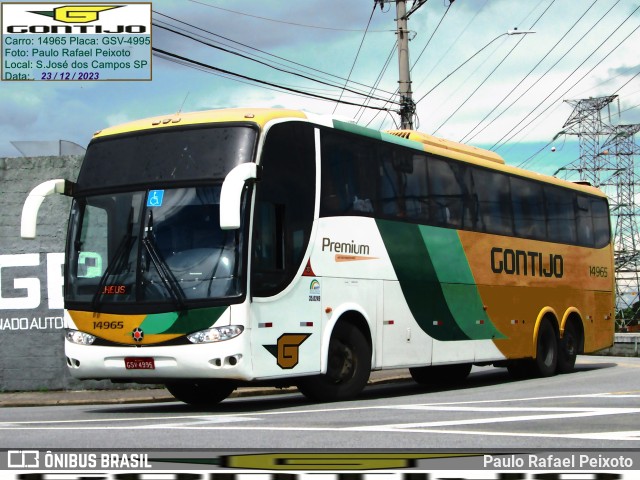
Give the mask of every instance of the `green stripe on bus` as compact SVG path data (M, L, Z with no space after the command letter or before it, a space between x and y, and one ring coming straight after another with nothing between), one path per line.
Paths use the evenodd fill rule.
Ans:
M418 225L382 220L376 220L380 232L410 311L422 330L432 337L438 340L465 340L470 339L456 322L448 306L447 301L430 256Z
M456 322L468 337L474 339L505 338L496 328L490 320L486 312L463 248L456 230L425 226L418 226L428 251L444 294L445 300Z
M172 312L148 315L142 323L140 327L146 334L185 334L203 330L213 325L220 317L228 307L214 307L208 308L184 311L179 314L176 312Z
M456 340L505 338L495 327L487 315L456 230L432 227L381 220L376 221L409 308L422 330L437 340Z

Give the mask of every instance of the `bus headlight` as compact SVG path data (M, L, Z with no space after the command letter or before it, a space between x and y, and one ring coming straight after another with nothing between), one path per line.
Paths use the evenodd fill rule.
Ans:
M244 327L239 325L230 325L232 326L214 327L187 335L187 337L191 342L196 344L217 342L231 339L243 333Z
M66 338L73 343L84 345L90 345L94 343L96 337L90 334L75 330L69 329L66 333Z

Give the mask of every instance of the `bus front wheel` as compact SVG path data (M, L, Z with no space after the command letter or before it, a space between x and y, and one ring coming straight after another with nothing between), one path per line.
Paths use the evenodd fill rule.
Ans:
M370 375L372 349L363 332L353 324L346 322L340 322L335 327L330 340L327 362L327 372L322 375L301 378L298 384L299 391L308 398L315 401L334 401L350 399L356 396L363 390L367 383Z
M195 406L208 406L216 404L228 397L236 388L235 384L228 380L217 379L213 380L204 380L178 381L165 384L166 388L176 399L188 404Z

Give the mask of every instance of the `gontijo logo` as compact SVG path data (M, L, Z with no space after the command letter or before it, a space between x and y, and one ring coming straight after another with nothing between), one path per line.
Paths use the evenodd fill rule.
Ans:
M55 8L51 11L29 11L32 13L51 17L58 21L68 23L85 23L97 21L99 17L100 12L122 7L120 6L80 5L73 5L71 6L64 6Z
M47 4L43 3L29 4L16 4L2 3L2 34L150 34L151 28L151 3L124 3L116 5L98 4Z

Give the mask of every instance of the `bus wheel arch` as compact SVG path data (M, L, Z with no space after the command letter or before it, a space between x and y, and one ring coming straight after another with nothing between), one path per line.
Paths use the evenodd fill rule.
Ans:
M562 335L559 341L559 351L557 369L558 373L570 373L574 368L577 355L584 351L584 328L581 315L576 309L570 309L565 315L563 322Z
M316 401L333 401L350 399L358 395L367 384L371 370L372 360L372 340L367 320L358 312L344 312L338 319L331 330L331 334L326 351L322 353L326 360L326 373L302 378L298 381L298 388L306 397Z

